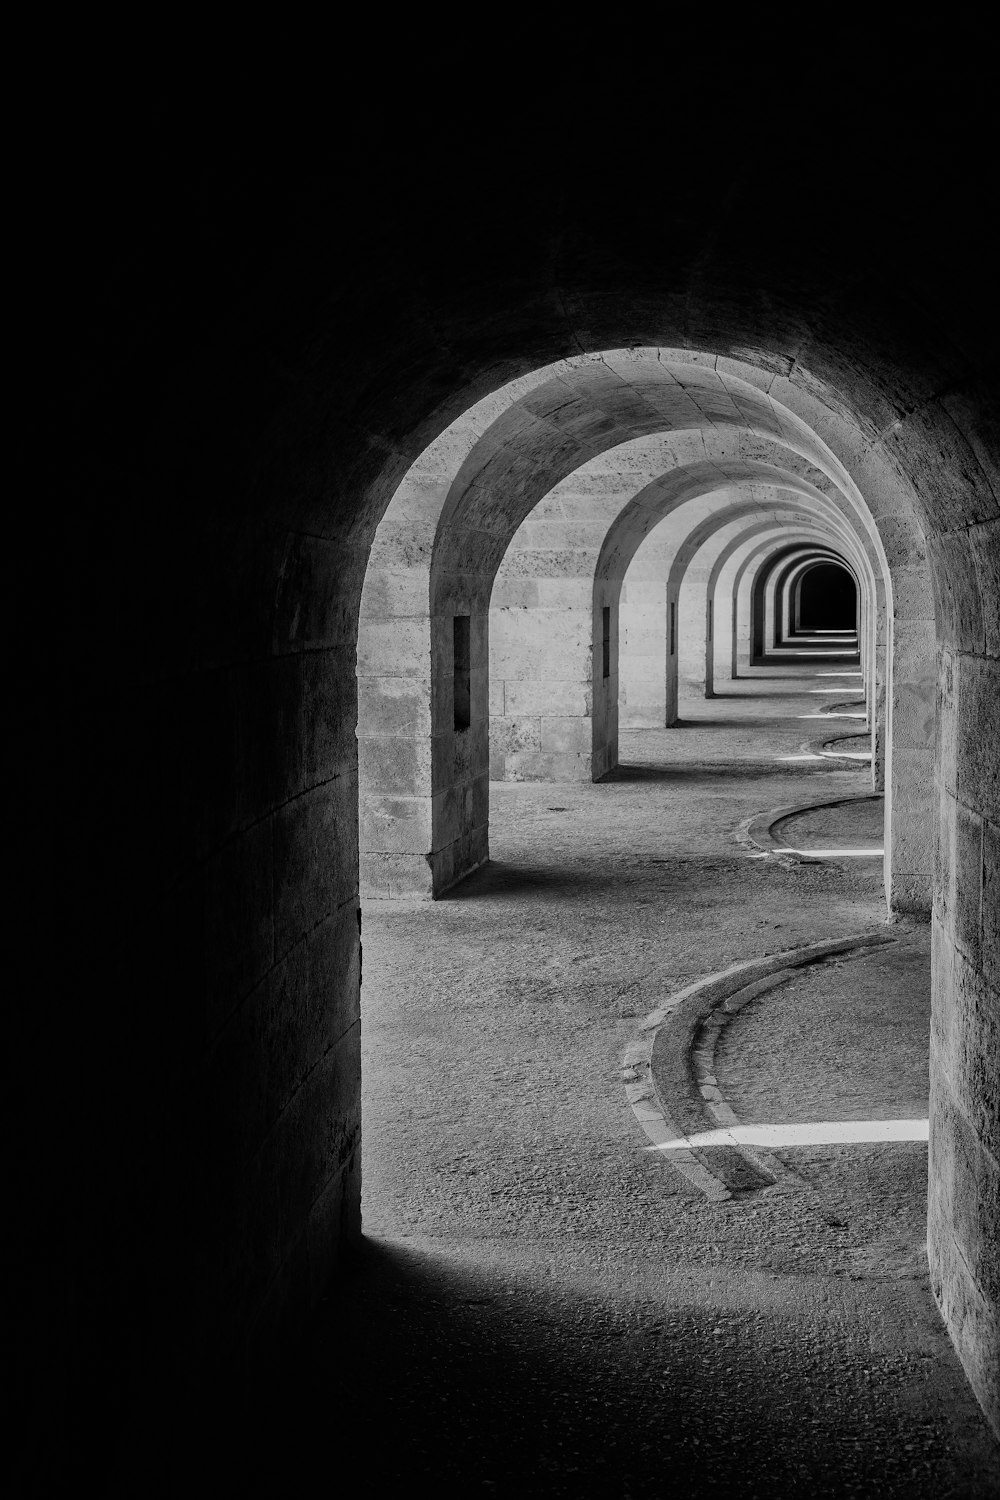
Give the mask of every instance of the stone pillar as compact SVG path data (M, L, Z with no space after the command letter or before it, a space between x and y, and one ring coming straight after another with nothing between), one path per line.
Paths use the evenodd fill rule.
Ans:
M940 653L938 685L939 736L935 777L939 809L932 939L933 991L931 1050L929 1257L933 1290L970 1381L993 1426L1000 1434L1000 1287L996 1252L1000 1241L1000 775L997 758L997 706L1000 702L1000 663L995 656L947 647ZM993 650L1000 644L1000 626L994 628Z
M439 895L488 860L489 768L489 614L481 599L457 597L436 610L432 619L431 776L431 851L428 859L434 896Z
M711 569L712 556L709 548L704 548L684 572L679 594L679 630L677 665L680 682L687 691L711 697L706 690L707 647L710 615L712 611L711 601L707 599L707 584Z
M637 549L626 571L621 588L619 610L620 651L619 674L619 711L622 728L662 728L667 720L666 697L667 629L666 579L675 547L671 534L666 525L654 529Z
M431 777L431 628L426 567L413 569L391 567L392 538L373 557L363 590L357 654L358 708L360 884L362 899L414 895L432 897L433 885L430 858L433 843Z
M930 911L934 861L933 785L935 742L935 629L933 621L895 619L890 627L891 677L887 705L888 768L885 785L886 830L885 881L887 901L892 911L920 913Z
M676 726L678 720L678 660L682 622L680 616L680 590L672 583L666 590L665 692L665 713L664 722L666 727Z
M499 781L540 780L591 780L594 648L602 649L602 636L593 637L593 575L549 578L501 572L494 586L491 611L490 778Z
M597 781L619 764L618 734L620 689L619 680L619 613L616 596L617 590L613 583L600 579L594 587L592 626L594 645L592 675L593 726L591 769L593 781Z

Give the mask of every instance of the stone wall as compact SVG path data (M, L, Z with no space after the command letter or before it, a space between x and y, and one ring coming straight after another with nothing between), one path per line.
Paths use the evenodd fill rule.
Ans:
M1000 1430L1000 1240L1000 1012L1000 768L996 753L997 706L1000 702L1000 588L982 597L980 603L944 588L944 612L952 642L939 651L938 741L935 774L939 809L933 925L934 1000L931 1042L931 1133L929 1195L929 1253L934 1291L969 1377L995 1427ZM998 563L997 520L975 526L973 558L994 569Z

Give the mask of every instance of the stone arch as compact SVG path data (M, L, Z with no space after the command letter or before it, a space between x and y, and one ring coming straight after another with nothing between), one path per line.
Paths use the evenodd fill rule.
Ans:
M827 560L806 549L773 555L759 570L750 573L746 581L746 603L753 622L750 637L753 653L747 660L763 665L770 655L811 654L825 653L832 656L837 653L837 643L814 640L808 643L788 639L789 594L804 571L818 561ZM847 662L856 649L859 685L865 696L866 716L872 746L871 769L873 789L884 791L887 747L889 742L887 704L892 682L892 662L885 640L885 591L877 577L873 598L869 589L858 590L858 630L856 643L847 644L840 656ZM892 907L891 862L888 858L886 893ZM927 829L927 809L913 811L916 819ZM887 830L885 844L889 850L893 842Z
M742 428L752 442L779 443L814 468L828 490L851 494L851 482L836 455L815 440L803 418L780 410L731 370L725 377L703 364L639 350L571 360L520 381L502 396L486 398L434 443L399 488L377 532L364 592L359 653L361 807L363 888L370 894L395 890L441 890L485 857L488 756L482 732L474 726L458 759L445 696L431 694L433 724L392 702L435 670L446 683L451 617L468 609L471 624L472 690L479 725L485 716L486 625L488 588L513 529L557 479L609 445L654 431L686 432L690 457L705 462L706 437L689 423L697 419L709 430ZM379 646L392 654L391 670L380 670ZM497 480L503 474L504 502L498 507ZM462 554L472 548L474 565Z
M668 515L649 531L635 550L622 575L619 596L625 631L632 637L619 665L621 674L619 710L628 726L663 725L667 722L666 665L666 638L668 627L666 579L673 553L682 543L686 524L683 513L672 518ZM785 524L803 524L809 517L803 498L793 493L783 496L776 490L769 500L762 486L749 486L758 499L757 515L781 516ZM738 520L721 525L719 535L727 524L741 529L751 522L740 513ZM682 627L678 637L680 652L685 653L686 631ZM715 492L709 492L706 503L712 505L719 503ZM720 616L720 632L726 633L726 617ZM717 493L737 495L746 491L733 489Z
M668 517L686 531L689 513L713 512L728 504L727 516L758 509L775 491L778 472L754 459L726 465L729 488L718 489L717 464L678 464L663 474L656 472L666 456L661 444L651 451L640 443L610 450L559 482L519 526L496 574L491 600L491 776L495 779L597 779L616 763L618 599L592 610L593 578L603 549L616 544L621 516L637 506L646 546L656 539ZM787 479L801 505L815 504L835 528L843 522L824 497L813 493L792 475ZM630 466L624 477L613 468L627 457L655 476L626 501L640 470ZM733 487L737 479L757 497L734 508L726 497L746 492ZM607 653L601 648L606 608L609 637ZM658 600L659 630L663 634L663 599ZM610 665L607 682L602 675L605 655Z
M1000 690L1000 485L992 250L966 117L924 107L901 131L836 133L822 194L809 181L817 144L805 135L783 180L794 233L774 233L774 201L749 154L725 149L730 120L696 109L670 193L648 196L650 151L618 152L614 172L595 171L592 152L560 152L562 190L555 193L543 135L518 152L504 117L490 173L477 135L446 182L428 192L424 133L359 154L349 173L321 147L260 156L229 139L207 166L203 138L187 151L170 116L135 176L127 151L86 153L87 198L103 207L60 271L52 324L59 346L81 351L58 370L59 449L75 460L57 558L75 640L28 642L44 692L28 699L29 762L38 772L24 882L42 897L32 914L28 1057L44 1056L52 1086L39 1161L66 1147L66 1181L33 1239L51 1314L31 1345L45 1395L68 1373L64 1409L83 1391L90 1363L65 1359L68 1327L87 1351L99 1333L116 1395L130 1370L136 1306L150 1313L151 1367L187 1374L211 1348L239 1354L316 1303L334 1246L359 1228L358 975L354 646L362 579L376 527L411 464L467 409L507 383L587 351L684 346L721 387L732 373L812 428L862 492L894 571L883 637L892 654L894 766L913 758L892 799L933 792L939 827L935 881L929 1244L933 1289L979 1398L999 1422L996 1348L998 784L992 719ZM66 884L75 891L54 979L39 986L38 952L52 944L51 843L72 829ZM72 1003L85 955L103 972L101 1007ZM928 717L925 664L937 656L936 752L917 732ZM49 1273L53 1245L76 1246L69 1277ZM898 148L888 175L875 148L890 137ZM449 119L439 159L463 147ZM914 229L913 204L934 200L939 207ZM109 1306L129 1307L117 1341ZM52 732L32 736L41 701ZM384 160L402 191L385 192ZM43 1399L42 1445L53 1425Z
M845 537L833 526L829 534L828 549L828 556L844 556L836 549L843 548L846 553L854 558L854 565L857 571L854 575L860 582L864 580L870 591L875 589L875 576L866 568L864 555L851 546L851 537ZM688 559L681 553L675 565L678 571L678 579L668 581L668 597L675 588L679 597L680 580L686 567ZM696 546L701 545L701 539L696 540L693 534L692 539Z
M715 634L723 638L731 656L732 643L730 636L733 627L731 600L718 610L719 628L716 632L716 588L719 575L729 558L750 538L759 538L770 530L773 534L773 521L762 520L759 513L746 522L738 524L731 535L721 529L705 543L701 551L703 579L701 589L704 599L704 628L698 632L704 641L704 651L699 653L699 670L696 679L704 688L706 698L714 696L715 668ZM818 520L814 525L817 542L824 538L833 543L835 533L828 533ZM681 589L691 587L690 573L686 573ZM794 516L789 519L793 527L797 522ZM683 653L678 667L683 671Z
M953 488L942 498L929 489L926 474L938 472L925 436L911 429L916 468L900 465L899 428L890 440L851 442L849 417L824 407L820 396L783 376L768 375L760 382L777 417L771 435L782 434L796 450L817 457L815 446L802 438L803 412L818 420L816 430L832 460L828 465L853 498L866 495L859 512L872 518L874 544L882 550L893 585L886 607L886 644L894 664L893 691L904 701L909 688L920 709L926 704L927 625L931 623L925 571L924 530L938 518L965 512ZM961 539L952 531L931 555L936 607L945 640L951 631L961 640L983 639L993 627L991 614L982 606L972 610L957 601L966 599L971 569L977 580L990 565L991 545L985 530L969 534L970 553L961 552ZM955 1298L973 1300L978 1332L959 1345L980 1389L985 1378L980 1354L985 1304L975 1302L977 1282L963 1271L950 1246L953 1242L937 1203L932 1199L932 1265L938 1268L939 1297L954 1327ZM907 751L907 773L887 788L887 818L900 793L926 804L928 787L923 764L933 752L925 713L915 743L906 743L895 732L891 695L887 702L890 743L899 765L899 750ZM915 863L924 867L914 874L909 903L919 908L926 899L926 841ZM973 714L985 678L981 667L966 665L966 702ZM958 656L953 651L945 663L952 669L942 706L942 722L948 727ZM976 494L990 496L989 484L975 458L966 455L961 461L974 476ZM976 961L952 942L949 951L950 974L959 974ZM936 931L950 933L946 902L958 905L943 877L942 914L936 917ZM441 519L448 528L457 528L456 494L464 484L453 486ZM946 444L941 451L957 457L956 441L945 419L936 429ZM550 421L573 404L564 400L529 414ZM948 809L958 805L956 787L948 786L945 772L941 806ZM989 497L973 516L974 524L988 526L993 515ZM443 577L461 577L461 570L447 566L457 555L453 544L440 571ZM953 847L957 817L952 813L952 823L939 840L939 847ZM493 462L504 443L498 442L475 468L478 475ZM987 825L978 811L971 823L981 841L985 840ZM907 901L905 878L894 895L905 906ZM715 376L725 377L726 360L715 360ZM976 1171L986 1170L986 1158L979 1156ZM982 922L982 890L980 886L978 921ZM690 389L682 385L684 402L690 398ZM778 402L792 419L775 410ZM713 378L705 382L718 395ZM498 557L503 550L491 541ZM559 443L558 431L550 435Z
M853 460L845 434L854 418L840 411L828 424L817 418L822 431L841 447L853 465L847 481L854 486L863 480L876 546L881 545L881 525L896 561L893 609L906 593L909 547L914 536L922 543L924 525L944 537L930 552L943 643L946 699L941 710L942 726L953 737L942 757L942 775L956 781L959 762L966 768L963 788L943 786L942 812L951 818L953 852L961 808L963 848L975 835L983 852L991 826L990 784L968 737L972 720L985 721L991 677L983 642L995 639L996 627L980 593L970 607L960 567L989 567L989 531L962 537L973 526L989 526L988 494L976 480L971 491L982 511L970 520L963 490L926 484L921 465L936 473L933 456L917 431L906 465L900 459L896 433L884 442L858 439ZM960 1049L968 1043L976 1012L976 986L987 947L981 880L978 889L979 905L974 907L972 890L959 891L948 875L948 843L942 837L943 859L934 932L940 933L935 985L939 1001L932 1061L938 1126L932 1149L931 1246L931 1258L937 1293L972 1379L987 1401L990 1397L990 1366L983 1352L989 1349L995 1318L983 1286L982 1238L970 1237L951 1211L956 1192L966 1193L969 1180L988 1184L992 1168L983 1133L991 1117L983 1113L982 1094ZM323 641L338 619L321 583L324 549L315 538L295 533L284 547L275 595L275 638L287 656L307 651L310 642ZM545 436L556 445L567 468L578 459L581 444L558 428L580 416L564 390L558 409L564 416ZM343 1164L323 1187L324 1202L344 1203L349 1217L357 1186ZM402 475L404 465L395 459L379 468L376 513ZM973 1133L962 1165L964 1188L950 1170L949 1157L966 1127ZM528 509L533 498L526 472L532 468L530 451L514 476L518 501ZM316 797L299 797L295 814L304 836L315 823ZM339 1129L345 1142L354 1141L350 1097L346 1094ZM822 408L820 397L810 390L799 400L800 388L794 381L789 396L805 409ZM787 423L790 443L806 448L796 419ZM963 465L970 466L957 442L944 427L938 429L940 440L961 452ZM550 472L538 475L536 494L548 492L552 476ZM502 555L503 536L487 531L491 547ZM811 443L808 450L836 470L839 458L828 459ZM764 388L781 385L772 372L759 377ZM914 598L920 598L920 568L914 565ZM605 411L604 440L610 427L623 430ZM788 419L774 411L772 435ZM725 360L712 356L712 370L726 370ZM948 528L947 520L958 515L967 519ZM980 1257L971 1271L967 1254ZM414 427L410 441L416 442L421 429ZM345 1145L347 1164L355 1147ZM853 398L863 403L863 391ZM348 607L340 599L337 611Z
M669 725L676 721L679 649L681 630L680 587L690 559L719 528L732 520L751 520L760 514L767 497L759 495L745 500L737 489L733 494L710 494L702 504L695 504L692 496L672 519L676 522L662 560L666 567L664 608L666 634L673 637L674 652L667 648L665 681L666 691L663 722ZM621 586L631 565L643 549L656 542L670 512L666 512L654 530L645 518L635 516L639 505L649 505L647 496L637 496L635 507L624 510L607 538L598 566L597 577L602 606L617 604L609 584ZM779 493L787 503L798 501L800 518L810 513L830 528L831 535L837 535L842 525L839 514L820 497L810 496L808 491L790 487Z
M876 574L886 579L886 595L925 609L926 581L909 527L895 514L886 527L896 564L889 563L878 526L839 456L812 434L803 418L767 400L737 375L637 349L564 362L478 404L438 440L402 484L377 533L363 599L359 645L362 886L367 893L438 893L482 862L488 854L488 609L492 583L513 533L546 492L599 453L666 432L675 468L632 498L614 535L633 550L656 522L661 489L749 479L786 485L865 537ZM908 838L908 882L901 900L913 910L923 906L930 873L927 783L905 810L908 825L924 834ZM616 753L616 682L593 677L593 734L592 775L604 775ZM453 725L453 619L468 619L470 727ZM738 441L769 448L762 458L718 451L717 428L741 431ZM808 478L766 462L776 443L807 466ZM614 589L606 600L594 600L593 630L608 610L616 630ZM870 641L867 653L877 660L884 612L880 602L871 613L878 645ZM379 676L378 642L391 654L393 671ZM909 619L899 619L897 640L912 643ZM416 683L419 702L399 713L400 683L405 704ZM899 505L895 490L883 483L880 501ZM926 675L927 665L911 649L909 667ZM891 761L892 718L887 711L884 742ZM885 479L866 450L867 473ZM901 579L895 595L887 583L895 570ZM875 686L876 718L886 690ZM609 551L598 568L617 566ZM805 410L816 402L796 398Z
M718 633L710 651L706 645L705 681L707 697L713 694L715 681L732 681L737 671L738 624L737 609L738 592L736 580L745 561L752 570L754 561L766 555L777 545L798 543L822 545L825 537L819 528L788 528L763 519L745 529L724 547L713 564L706 586L707 595L715 601L714 615L726 625ZM728 589L722 582L724 572L729 567L730 572ZM719 664L720 642L725 643L721 651L722 671Z
M791 645L793 601L801 579L811 568L832 560L832 554L825 557L818 553L814 556L785 557L773 568L765 570L755 578L755 587L761 607L761 635L756 654L764 657L770 652L786 648ZM857 643L860 658L864 663L866 655L860 631ZM868 602L867 596L859 592L860 606L864 609ZM820 642L813 642L813 650L823 649ZM830 650L834 649L835 643L830 643ZM860 582L855 574L855 583Z
M749 589L758 569L778 549L784 546L806 548L824 545L830 539L814 528L800 528L790 533L780 531L767 534L753 546L738 548L724 560L715 584L719 608L728 608L731 618L731 628L728 638L728 649L723 665L723 680L738 680L741 668L750 666L750 628ZM718 675L719 665L717 660L713 672Z
M887 651L878 649L876 638L885 619L884 592L876 581L875 598L858 586L858 578L854 573L857 607L856 646L862 686L865 694L867 723L872 743L871 771L874 790L884 790L886 751L888 742L887 685L892 683L892 664ZM763 659L767 650L766 642L770 640L775 651L795 646L791 623L794 598L801 579L812 566L821 565L828 560L805 555L785 557L773 571L755 578L753 588L764 593L761 606ZM834 651L838 643L813 640L810 649ZM844 650L849 654L852 648L849 643ZM887 831L886 848L891 843ZM926 809L918 816L926 818Z

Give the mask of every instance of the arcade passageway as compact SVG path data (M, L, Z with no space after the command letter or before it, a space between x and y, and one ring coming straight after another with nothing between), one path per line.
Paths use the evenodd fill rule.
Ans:
M977 1496L996 1471L985 1434L1000 1431L1000 752L1000 459L991 90L974 18L892 39L884 59L845 22L782 64L784 25L748 16L754 38L693 15L644 26L502 27L411 44L380 34L258 70L183 37L191 69L153 48L122 69L119 46L39 47L30 200L15 219L28 249L34 367L21 383L44 411L38 481L10 508L11 732L11 1083L16 1491L151 1498L294 1489L289 1475L324 1457L331 1480L428 1472L510 1492L653 1494L664 1468L701 1487Z
M618 776L603 783L494 784L493 862L441 900L372 902L365 910L365 1255L345 1289L327 1305L293 1442L312 1463L345 1405L366 1446L366 1484L510 1496L816 1495L901 1497L990 1496L1000 1478L1000 1459L933 1305L926 1266L926 1139L871 1140L870 1121L926 1122L930 986L929 927L918 919L886 925L880 870L881 799L865 795L866 770L796 757L830 668L799 664L758 669L711 700L682 696L683 728L627 732ZM778 1152L790 1175L762 1188L748 1178L727 1197L711 1196L650 1145L627 1099L623 1060L651 1010L707 972L844 934L888 941L835 954L752 1001L726 1027L716 1060L719 1087L742 1119L804 1125L804 1143ZM738 835L761 810L858 798L792 828L795 846L829 851L820 863L791 863ZM860 1122L862 1141L818 1145L810 1122Z

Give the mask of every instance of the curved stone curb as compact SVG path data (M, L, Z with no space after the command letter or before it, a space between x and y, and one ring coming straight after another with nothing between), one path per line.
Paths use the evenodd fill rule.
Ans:
M839 740L857 737L857 730L832 736L828 734L820 738L807 741L800 746L801 751L836 763L845 768L864 768L871 763L871 752L840 752L826 748L836 744ZM850 710L861 709L854 717L867 720L867 706L864 698L823 705L819 711L821 715L841 715Z
M863 699L849 700L831 704L825 704L820 707L819 712L826 715L836 715L843 714L854 717L867 719L867 701ZM862 713L850 714L851 710L861 709Z
M868 769L871 762L871 752L840 752L826 748L837 743L841 739L855 738L856 734L847 733L836 736L824 736L820 738L803 742L800 747L801 751L823 758L843 768Z
M836 863L835 856L819 857L806 852L792 851L772 834L772 829L779 823L792 816L819 809L881 798L882 793L865 793L776 808L753 817L739 827L736 836L739 842L752 845L757 849L771 857L792 864L811 864Z
M795 971L839 952L896 942L895 935L875 932L813 943L758 959L746 961L705 977L671 997L642 1021L641 1034L624 1052L622 1074L630 1107L652 1147L661 1147L706 1131L740 1123L720 1092L714 1071L715 1048L722 1028L745 1004L788 980ZM769 1152L736 1144L710 1148L680 1147L669 1151L669 1162L713 1202L727 1201L735 1194L802 1182ZM664 1098L654 1079L654 1053L658 1078L669 1080L668 1098Z

